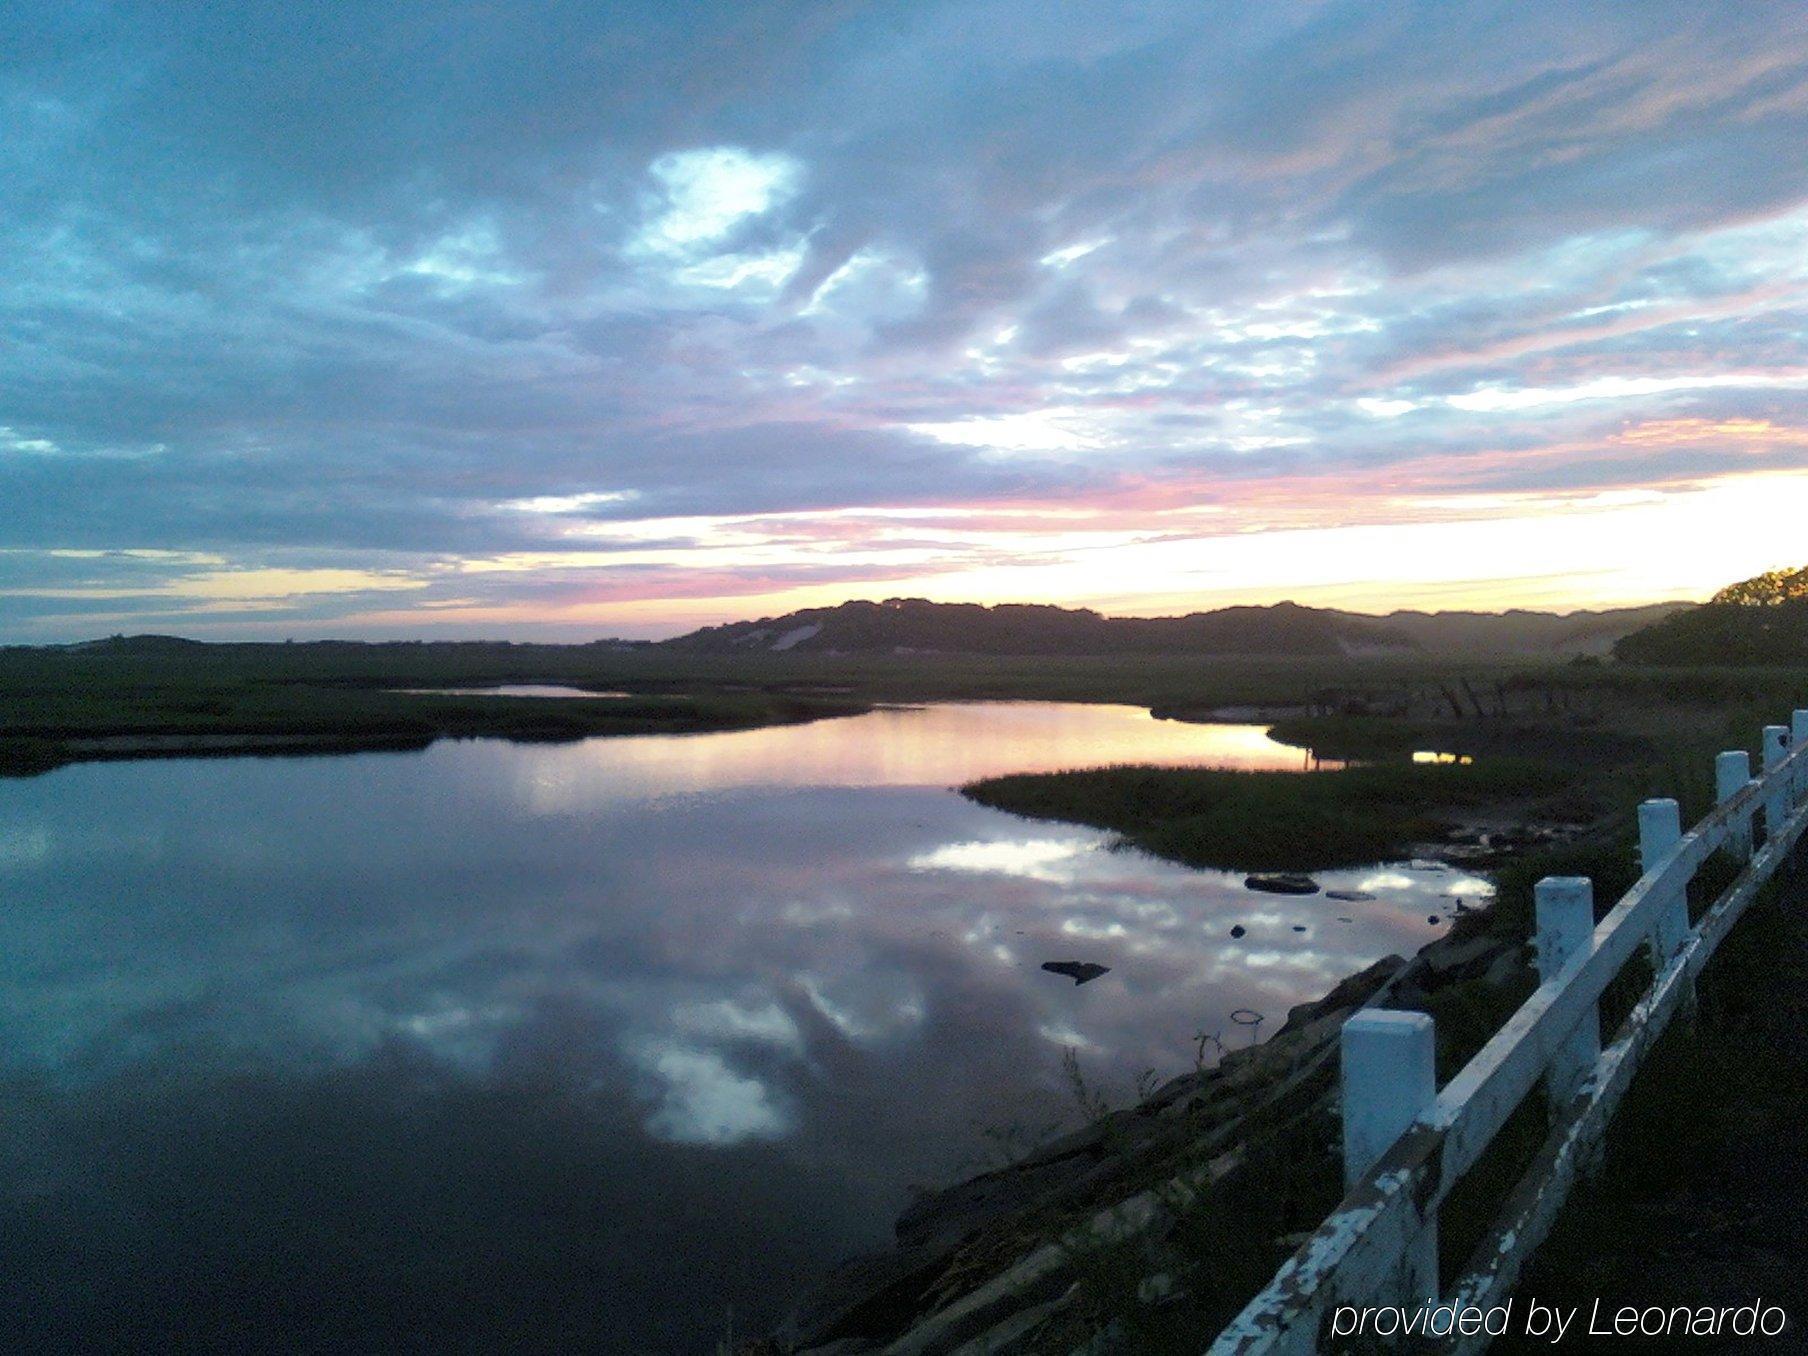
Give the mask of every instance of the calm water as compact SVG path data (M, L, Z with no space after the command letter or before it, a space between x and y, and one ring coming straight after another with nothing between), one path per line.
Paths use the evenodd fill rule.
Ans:
M977 808L946 788L978 774L1139 759L1298 769L1305 758L1249 728L1158 723L1136 708L989 703L890 711L788 729L537 746L470 740L411 753L312 759L171 761L80 766L0 786L0 1079L0 1350L212 1345L211 1350L707 1350L732 1304L741 1332L774 1319L801 1286L846 1253L882 1246L910 1188L980 1166L985 1126L1046 1123L1064 1112L1059 1057L1073 1046L1087 1074L1124 1093L1139 1071L1183 1072L1199 1029L1247 1039L1228 1014L1251 1007L1277 1028L1288 1008L1381 954L1420 946L1456 893L1475 899L1486 886L1461 874L1391 866L1319 877L1381 896L1368 905L1256 895L1235 879L1107 850L1105 835ZM1070 957L1114 967L1081 989L1037 966Z
M561 685L543 684L505 684L483 687L408 688L394 690L400 693L414 695L492 696L539 698L616 699L631 696L628 692L591 690Z

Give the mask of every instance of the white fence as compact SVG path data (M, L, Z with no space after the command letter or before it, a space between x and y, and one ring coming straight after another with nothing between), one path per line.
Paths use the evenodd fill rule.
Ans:
M1717 809L1687 834L1681 833L1676 801L1655 799L1639 807L1641 877L1596 926L1590 884L1586 878L1547 878L1536 886L1536 947L1540 986L1441 1092L1434 1091L1432 1018L1417 1013L1371 1012L1352 1017L1342 1032L1346 1198L1215 1341L1210 1356L1316 1352L1336 1307L1488 1308L1509 1294L1530 1254L1545 1239L1571 1186L1595 1162L1609 1120L1639 1066L1676 1012L1692 1007L1695 976L1808 827L1808 710L1797 710L1791 728L1767 726L1763 739L1764 775L1753 781L1746 752L1721 753L1716 763ZM1437 1231L1439 1207L1526 1097L1542 1080L1552 1109L1552 1131L1461 1276L1439 1294ZM1602 1049L1597 1015L1603 993L1640 948L1649 948L1654 978L1611 1046ZM1740 874L1694 926L1689 924L1685 891L1699 868L1719 851L1745 864ZM1488 1337L1457 1335L1439 1344L1443 1350L1480 1351ZM1761 817L1766 832L1754 851L1754 821Z

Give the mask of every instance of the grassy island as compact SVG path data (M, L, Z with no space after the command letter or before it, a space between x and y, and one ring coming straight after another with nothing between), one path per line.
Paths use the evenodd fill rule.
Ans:
M1238 870L1315 870L1408 856L1413 845L1444 835L1455 812L1512 809L1523 817L1536 817L1525 808L1534 805L1544 814L1574 815L1577 805L1562 798L1577 782L1576 773L1531 760L1506 759L1476 764L1387 763L1309 774L1131 766L985 779L962 788L965 795L982 804L1031 817L1073 822L1118 832L1127 843L1187 865Z

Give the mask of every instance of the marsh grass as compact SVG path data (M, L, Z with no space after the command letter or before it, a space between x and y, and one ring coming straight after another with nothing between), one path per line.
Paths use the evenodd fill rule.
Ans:
M1114 831L1136 847L1188 865L1233 870L1312 870L1371 863L1406 856L1413 844L1441 834L1452 811L1561 793L1577 778L1561 767L1526 760L1502 759L1468 765L1394 763L1307 774L1134 766L1117 766L1063 773L1010 775L970 783L961 791L975 802L1032 818L1062 820Z
M591 647L271 645L196 646L178 642L149 646L123 642L121 647L59 650L0 649L0 774L29 775L75 760L168 753L318 752L420 747L440 737L493 737L524 741L557 741L612 734L686 733L786 723L865 711L871 704L842 693L691 683L678 674L645 677L629 696L604 700L399 691L419 687L472 687L516 681L557 680L594 689L629 686L603 669Z

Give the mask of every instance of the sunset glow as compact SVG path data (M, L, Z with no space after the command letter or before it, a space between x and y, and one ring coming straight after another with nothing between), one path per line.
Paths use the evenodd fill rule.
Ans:
M1048 7L1002 4L846 11L695 6L544 7L535 21L455 6L430 35L351 8L225 18L205 8L116 14L99 37L69 6L25 4L1 22L41 56L0 73L10 127L0 158L9 203L0 238L0 634L24 641L151 629L209 636L649 636L851 598L1036 601L1148 614L1285 598L1356 609L1581 607L1705 597L1726 581L1803 561L1799 543L1763 525L1808 508L1808 21L1799 8L1325 5ZM393 78L414 59L432 79Z

